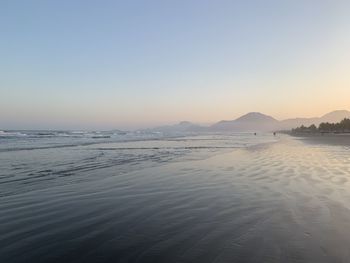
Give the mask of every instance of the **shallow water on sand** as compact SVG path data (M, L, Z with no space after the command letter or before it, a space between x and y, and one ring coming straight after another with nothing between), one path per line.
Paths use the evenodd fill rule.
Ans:
M150 162L126 166L112 165L99 166L95 169L78 169L77 180L61 181L60 177L50 181L39 187L31 180L27 188L21 179L25 175L17 175L19 185L3 182L0 187L3 194L0 200L0 262L347 262L350 257L350 153L346 147L309 144L283 135L278 142L240 148L236 148L226 140L218 143L210 140L209 145L220 147L202 150L203 144L196 141L166 142L168 148L190 152L171 159L165 158L163 162ZM112 144L93 146L111 157L120 154L120 144ZM136 143L135 148L153 148L157 153L160 147L151 142L141 147ZM77 158L73 152L71 158Z

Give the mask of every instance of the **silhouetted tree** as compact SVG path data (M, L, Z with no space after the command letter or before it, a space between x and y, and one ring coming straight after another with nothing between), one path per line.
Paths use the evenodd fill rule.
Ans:
M337 123L331 123L327 122L319 124L318 129L313 123L311 126L307 127L303 125L294 129L292 129L292 132L297 133L302 133L327 132L350 132L350 119L344 118L341 122Z

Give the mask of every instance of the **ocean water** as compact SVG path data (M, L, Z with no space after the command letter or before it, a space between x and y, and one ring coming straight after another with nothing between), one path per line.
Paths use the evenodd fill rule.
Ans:
M263 134L256 136L250 133L241 133L221 135L217 134L196 135L188 136L181 134L141 133L85 132L49 131L19 131L7 132L1 131L0 136L0 196L4 196L58 185L67 184L89 180L100 180L106 175L100 169L107 168L113 168L113 176L141 169L187 158L203 158L217 152L268 142L275 140L271 135Z
M221 134L179 135L145 134L46 132L2 132L0 141L0 262L348 262L350 255L350 160L348 147L311 144L288 136L267 134Z

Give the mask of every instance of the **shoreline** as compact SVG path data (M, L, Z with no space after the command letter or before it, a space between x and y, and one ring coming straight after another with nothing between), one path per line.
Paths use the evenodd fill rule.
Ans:
M316 144L324 144L340 146L350 146L350 133L322 133L324 134L319 133L316 133L312 134L288 134L294 138L298 138L302 141L307 143Z
M313 147L304 143L295 137L280 136L278 142L262 143L225 152L202 159L184 159L176 161L169 160L135 170L116 174L116 167L109 167L82 171L84 178L97 176L100 180L72 181L73 174L67 177L69 183L62 185L44 184L45 188L35 189L29 192L20 192L3 197L0 207L5 216L0 219L0 223L7 225L0 230L1 262L28 262L49 261L54 257L57 261L78 262L108 262L114 259L126 262L135 262L135 254L139 262L164 262L173 261L186 262L275 262L288 261L291 255L299 255L298 262L347 262L350 240L350 181L349 176L350 160L341 147ZM78 253L81 249L89 249L89 255ZM80 242L67 243L67 239ZM91 159L87 164L91 169ZM325 249L328 255L322 254ZM18 250L23 252L18 256Z

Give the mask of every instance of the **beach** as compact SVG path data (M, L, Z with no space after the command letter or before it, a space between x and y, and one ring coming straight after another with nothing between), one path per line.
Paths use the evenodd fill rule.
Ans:
M320 263L350 263L350 15L350 1L66 1L0 1L1 38L0 81L0 263Z
M324 134L318 133L316 134L303 135L297 136L300 138L306 142L306 143L321 144L331 145L346 146L350 146L350 133L326 133Z
M82 170L87 178L101 177L93 180L70 180L63 183L49 183L42 187L31 187L28 191L14 192L4 188L5 184L0 185L5 193L0 198L0 262L322 262L348 262L350 255L350 146L319 143L286 135L278 135L276 139L245 146L224 148L228 139L218 148L202 151L198 144L196 150L186 149L192 152L173 159L165 158L144 166L136 162L127 167L111 166ZM110 146L97 146L105 154L112 154Z

